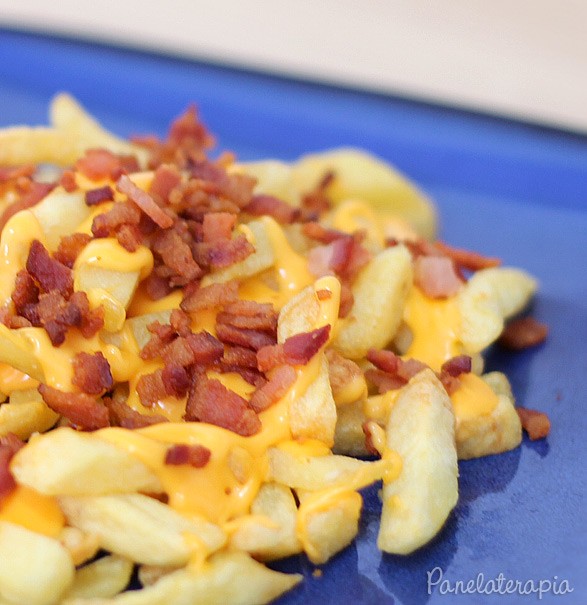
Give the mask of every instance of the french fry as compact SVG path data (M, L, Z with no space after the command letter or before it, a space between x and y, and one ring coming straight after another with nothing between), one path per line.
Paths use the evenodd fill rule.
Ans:
M33 433L40 432L44 432L54 426L59 418L59 415L54 412L42 401L35 400L31 400L20 403L13 403L11 402L0 405L0 437L13 433L23 440L27 440Z
M363 401L358 401L338 408L337 413L337 420L333 450L335 454L358 457L365 456L369 453L366 448L365 437L362 427L367 418L363 410Z
M362 498L357 492L346 489L335 489L316 493L311 493L298 490L298 495L301 501L298 513L297 527L304 549L310 561L317 565L325 563L335 554L347 546L357 536L360 513L362 506Z
M94 558L100 549L98 537L96 535L83 532L77 528L69 526L64 526L58 536L59 542L68 550L76 567L81 565Z
M231 536L230 545L239 550L251 553L257 560L270 560L282 558L301 552L301 545L296 534L296 523L297 509L294 497L289 488L276 483L265 483L260 489L251 507L251 515L238 522L236 531Z
M45 378L42 368L35 356L32 346L21 333L11 330L4 325L0 323L0 362L5 363L17 369L35 379L44 382Z
M268 603L300 582L301 576L297 574L286 574L274 571L255 561L244 553L234 552L215 555L199 570L189 566L165 575L152 585L137 591L126 592L110 600L96 599L72 599L65 601L62 605L191 605L195 603L206 605L225 603L236 605L262 605ZM234 581L240 577L243 581Z
M383 348L391 341L401 322L403 309L412 281L412 263L410 254L404 246L396 246L386 250L375 256L359 274L352 287L354 304L350 313L342 324L333 344L334 348L349 359L358 359L365 356L369 348Z
M126 588L130 581L134 563L128 559L115 555L108 555L100 558L82 567L76 571L73 581L65 596L65 601L76 598L109 598L113 597Z
M519 417L514 406L514 399L509 381L503 373L497 372L491 372L481 377L495 393L497 397L497 406L488 414L461 419L457 415L456 434L457 451L459 459L467 459L505 452L518 446L522 438L522 429Z
M327 189L328 196L337 204L349 198L363 200L371 205L378 212L396 216L405 220L424 238L433 239L437 221L434 207L424 194L395 169L374 156L358 149L348 148L341 148L331 151L303 156L292 166L292 179L297 189L304 193L313 190L328 171L334 173L334 179Z
M31 531L11 523L0 521L0 596L13 605L56 605L73 581L74 575L74 566L68 551L56 540Z
M128 558L138 563L169 566L186 564L196 549L206 556L222 547L226 541L225 533L217 526L202 519L187 519L168 506L150 497L139 494L126 494L124 495L100 496L60 497L59 502L70 525L98 536L101 547L111 552Z
M402 457L401 473L396 480L384 483L382 515L377 544L382 551L397 554L409 554L423 545L436 535L443 525L458 499L458 471L454 429L455 422L450 401L443 387L431 370L425 370L416 375L403 389L391 410L386 430L386 449L396 452Z
M473 354L481 351L498 338L503 328L504 320L520 312L529 302L536 290L537 284L536 280L523 270L506 267L497 267L480 270L475 273L458 295L458 303L461 316L460 338L466 354Z
M80 155L80 150L77 141L71 138L67 132L60 131L55 128L45 127L35 127L17 126L0 130L0 165L16 166L30 163L34 164L53 163L64 166L73 164Z
M82 433L66 427L62 427L47 434L34 436L14 457L11 463L11 471L19 483L30 487L46 495L94 495L124 493L139 491L158 493L162 490L159 480L144 464L124 450L90 433Z

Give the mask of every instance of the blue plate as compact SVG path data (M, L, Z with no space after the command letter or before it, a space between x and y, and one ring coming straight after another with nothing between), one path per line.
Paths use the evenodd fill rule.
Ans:
M532 603L542 596L542 603L587 603L586 439L587 351L587 141L586 137L446 108L121 49L0 29L0 124L45 123L48 100L57 91L68 90L108 127L122 135L150 132L163 135L170 120L194 101L222 148L234 149L241 159L272 157L291 159L303 153L343 145L361 145L393 163L421 185L437 202L442 220L442 237L455 245L475 249L531 271L542 282L532 313L551 327L548 342L533 350L514 355L491 350L487 357L487 368L507 371L519 404L548 412L553 430L546 441L524 442L516 451L460 464L460 502L434 542L409 557L381 555L375 545L380 507L375 489L365 491L365 508L357 541L321 569L321 575L301 556L278 563L277 568L304 573L304 583L277 602L281 605L357 603L366 604Z

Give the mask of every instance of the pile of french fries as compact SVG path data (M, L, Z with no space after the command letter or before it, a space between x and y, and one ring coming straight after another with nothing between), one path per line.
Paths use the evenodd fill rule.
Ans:
M434 239L437 213L429 200L394 169L361 150L344 149L305 156L293 164L270 160L232 166L257 178L256 190L295 204L330 171L337 175L327 193L334 204L324 220L328 227L341 230L363 229L372 258L352 284L354 304L348 317L338 319L340 285L334 276L323 277L279 299L278 342L331 323L329 339L278 406L285 411L286 432L252 454L246 438L229 439L229 452L214 448L225 428L199 427L197 435L208 435L213 460L237 483L251 487L250 504L242 512L215 517L205 510L188 513L154 495L166 492L159 461L139 454L138 443L148 442L152 452L163 452L171 442L190 443L191 429L106 429L88 433L74 430L46 405L36 387L40 383L56 385L66 359L53 347L51 364L27 337L27 328L12 330L0 324L0 362L29 377L18 389L0 394L0 437L13 433L28 443L12 458L10 470L29 509L9 498L0 503L0 603L19 605L100 605L174 605L198 603L266 604L300 583L301 577L273 571L262 563L304 552L314 565L324 564L357 536L362 503L359 489L382 480L382 513L377 546L386 553L409 554L437 535L458 500L458 460L502 452L520 444L521 429L508 379L500 373L483 374L482 352L499 337L506 320L523 310L536 291L536 280L520 269L498 267L477 271L450 301L457 315L452 330L452 353L472 356L473 370L495 397L496 405L475 414L475 406L456 406L431 368L422 371L397 390L377 395L365 378L368 350L388 348L408 357L415 337L427 339L407 313L415 290L412 255L404 244L386 247L386 240ZM51 102L50 127L17 127L0 130L0 167L34 163L54 171L72 165L87 149L106 148L115 153L134 154L144 167L146 151L107 132L68 95L60 94ZM149 270L106 269L84 262L75 266L75 287L105 305L105 324L98 339L116 355L129 328L138 351L149 341L148 325L155 321L168 324L172 306L141 314L131 313L138 286ZM245 292L249 283L274 274L283 260L284 245L303 259L312 247L296 226L281 226L267 216L239 226L256 248L246 260L206 276L202 286L237 279ZM34 215L47 249L55 250L62 236L88 228L91 209L84 203L83 186L71 194L58 187L27 212ZM18 234L19 214L5 227L0 240L0 295L8 306L17 271L23 267L33 234ZM116 385L115 391L132 391L145 368L138 364L134 377ZM152 175L147 171L129 176L140 187L145 187ZM365 429L380 457L366 458ZM0 212L14 200L14 192L1 190ZM126 591L135 573L141 589ZM259 480L249 482L253 466ZM326 290L331 293L325 300L317 294ZM265 427L274 420L262 415Z

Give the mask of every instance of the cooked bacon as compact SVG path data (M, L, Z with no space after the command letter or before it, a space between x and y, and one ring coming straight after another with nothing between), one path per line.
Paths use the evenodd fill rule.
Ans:
M167 363L164 367L162 371L161 377L166 393L171 396L178 398L183 398L187 393L191 383L191 378L189 372L182 366L175 363Z
M196 468L204 468L208 463L211 456L211 451L204 446L198 444L194 445L180 444L176 444L169 447L166 452L165 461L165 465L189 465Z
M62 236L57 251L52 255L55 259L67 267L72 268L78 256L85 247L91 240L91 236L84 233L73 233L68 235Z
M187 312L195 312L224 306L237 300L238 296L238 283L235 279L224 283L218 283L199 288L186 296L180 305L181 309Z
M187 367L195 363L195 355L186 337L177 337L164 347L159 353L166 364L172 364ZM220 355L223 354L221 350Z
M258 413L268 408L284 396L297 379L297 373L293 367L288 365L284 365L276 368L272 372L268 382L254 391L251 397L249 404L253 410Z
M229 366L237 366L241 368L257 369L257 356L254 351L240 346L226 346L224 351L223 360L222 358L223 363Z
M78 159L75 165L76 170L82 173L89 179L93 181L99 181L105 179L109 179L114 181L120 177L125 171L124 163L120 157L104 148L86 150L84 157Z
M255 369L232 364L225 363L221 360L220 362L217 362L211 367L216 371L220 373L237 373L248 383L256 387L260 387L267 382L267 381L262 373Z
M35 164L24 164L26 165L12 166L0 166L0 183L4 183L24 177L32 177L36 169Z
M42 384L37 388L46 404L54 411L68 419L74 426L83 430L95 430L109 426L109 417L108 410L102 402L95 399L95 397L82 393L70 393L61 391L44 384Z
M222 357L224 350L223 344L215 337L205 331L187 335L186 340L191 349L196 364L203 365L207 365L216 361Z
M216 323L216 331L218 339L227 344L240 346L257 351L263 347L274 344L275 338L263 331L239 328L226 324Z
M287 339L282 343L263 347L257 351L257 364L260 371L266 372L277 366L286 364L293 365L303 365L307 364L328 340L330 332L331 326L328 324L312 331L297 334Z
M16 276L14 289L11 296L15 306L16 311L19 315L23 315L26 311L27 306L37 304L39 296L39 288L37 287L33 278L27 271L23 269L18 272Z
M472 367L472 358L466 355L460 355L449 359L443 363L439 373L437 374L440 380L448 394L451 395L459 388L460 384L459 378L461 374L470 372Z
M251 315L243 315L225 312L220 312L215 320L219 323L229 325L233 327L267 331L272 334L276 334L277 324L277 314L271 309L270 313L250 316Z
M108 185L102 187L86 191L85 196L85 201L86 205L91 206L97 205L104 202L114 200L114 192L112 188Z
M108 211L98 215L94 219L92 225L92 234L98 238L108 237L115 233L120 226L126 224L133 224L138 225L141 218L140 210L133 204L129 202L118 202L111 207Z
M64 170L61 175L59 180L59 184L69 193L76 191L78 187L77 185L75 173L73 170Z
M94 309L90 309L89 302L87 295L84 291L73 292L69 299L68 304L77 308L81 317L81 322L77 326L84 338L90 338L103 328L104 322L104 308L100 306Z
M396 390L404 386L407 382L406 378L401 377L396 374L392 374L379 369L368 368L364 373L366 380L377 388L379 395L390 390Z
M170 325L176 333L180 336L186 336L191 333L191 319L189 315L180 309L173 309L170 316Z
M207 243L214 242L218 240L228 240L231 238L232 232L237 220L237 215L235 214L224 212L210 212L204 215L203 224L203 241Z
M328 244L314 247L307 253L308 263L308 268L314 276L319 277L333 273L339 273L349 261L354 239L350 236L342 238L339 238Z
M50 183L44 183L32 182L29 189L18 200L6 207L0 216L0 233L11 217L22 210L28 209L33 207L45 197L49 193L54 189L55 185Z
M127 175L122 175L116 182L116 187L118 191L126 195L133 202L152 220L162 229L169 229L173 224L173 220L161 207L156 204L151 195L134 184Z
M197 114L196 107L192 104L187 110L172 123L169 131L168 138L169 144L179 147L194 147L202 150L211 147L213 143L213 139L205 127L199 120Z
M369 370L365 373L366 378L372 382L383 392L381 388L389 389L384 387L394 388L398 388L407 383L410 379L428 366L419 360L413 359L403 359L391 351L386 350L370 349L367 354L367 359L380 370L386 373L389 377L388 379L376 372ZM396 384L399 386L391 386Z
M162 369L157 369L152 373L142 375L137 382L136 389L142 405L149 408L152 407L165 398L168 394L162 378Z
M112 388L114 383L109 363L102 353L98 352L91 354L84 352L80 352L75 355L73 362L73 368L74 372L72 380L73 384L89 395L97 395L102 394Z
M169 201L169 197L173 189L180 185L182 178L180 173L176 166L172 165L164 164L157 168L149 188L149 192L155 200L161 204L167 203Z
M302 196L301 204L304 209L313 211L319 214L329 210L331 206L331 201L326 192L327 188L333 181L335 177L335 173L332 171L328 171L324 175L314 189Z
M516 410L520 419L523 429L527 432L530 439L534 441L545 437L549 434L551 425L548 416L544 413L532 409L517 407Z
M173 289L168 279L160 277L153 273L151 273L142 283L149 298L154 301L159 300L171 293Z
M518 351L538 345L545 341L548 335L548 326L532 317L526 317L513 320L506 325L500 336L498 341L501 346L508 349Z
M40 285L45 292L49 292L56 291L65 296L69 295L73 290L73 280L72 271L67 267L58 261L52 258L41 242L37 240L33 240L29 252L26 264L26 269L35 279Z
M422 291L427 296L431 298L445 298L453 296L461 289L463 283L455 270L455 266L452 260L447 257L435 256L420 256L416 258L414 265L414 282Z
M194 246L194 255L198 263L203 266L217 269L227 267L244 260L254 252L255 248L247 239L243 233L234 238L229 240L218 240L208 243L196 243Z
M475 271L486 268L495 267L501 265L501 259L498 258L485 256L475 252L453 247L438 240L434 245L439 251L443 255L451 258L458 267L466 270Z
M339 310L339 318L345 318L350 312L354 304L354 296L351 288L349 284L342 282L341 285L340 297Z
M328 228L317 222L306 222L302 227L302 231L306 236L323 244L329 244L339 239L348 237L348 234L334 229Z
M286 202L273 196L264 194L253 195L253 196L248 204L243 208L244 212L254 216L262 216L267 215L273 217L279 224L289 224L294 222L299 219L301 214L300 209L292 206Z
M165 266L171 270L170 281L170 285L184 285L199 278L202 274L202 270L194 258L191 250L188 244L184 242L180 235L177 231L168 229L157 233L153 242L153 249L161 258Z
M217 380L208 378L203 373L196 376L190 389L186 407L185 420L206 422L229 430L243 436L249 436L258 432L262 426L260 420L254 411L248 406L247 401L234 392L228 389Z
M46 294L41 294L35 310L38 315L40 325L43 326L48 334L53 346L59 346L64 342L66 333L69 328L81 324L81 313L78 307L74 305L70 305L66 299L55 290Z
M108 410L110 422L112 426L117 426L128 429L137 429L169 421L164 416L153 414L142 414L132 408L126 403L119 399L111 399L107 397L102 399Z
M145 360L158 358L165 347L172 342L176 335L175 331L169 324L161 324L160 322L156 321L146 327L152 335L149 341L145 344L140 353L140 357Z

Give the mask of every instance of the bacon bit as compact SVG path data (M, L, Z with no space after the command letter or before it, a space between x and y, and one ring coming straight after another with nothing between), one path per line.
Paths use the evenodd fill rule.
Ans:
M261 348L275 343L275 338L263 331L253 330L241 328L237 328L227 324L217 323L216 328L217 338L226 344L237 345L257 351Z
M327 342L329 338L331 329L330 323L326 325L309 332L297 334L285 340L283 347L284 353L289 364L294 365L306 365L314 356Z
M199 149L205 149L211 147L214 141L203 124L199 121L195 105L190 105L184 114L178 117L171 125L168 136L168 141L170 145L183 148L190 147L195 147Z
M230 366L237 366L241 368L257 369L257 356L254 351L243 347L235 346L226 346L222 360L225 365Z
M422 291L427 296L431 298L444 298L454 296L461 288L463 283L455 270L455 266L452 260L446 257L432 256L420 256L416 258L414 265L414 282Z
M92 395L97 395L102 394L113 387L114 383L109 363L101 352L97 352L93 354L89 354L85 352L80 352L75 355L73 362L73 366L74 374L71 382L85 393Z
M501 259L498 258L485 256L475 252L453 247L438 240L434 245L442 255L446 256L452 259L459 268L472 271L499 266L502 264Z
M262 314L251 316L235 314L234 313L222 312L217 315L216 321L221 324L229 325L237 328L241 328L266 331L272 334L276 334L277 324L277 315L272 309L271 312L267 314Z
M267 372L276 367L287 363L286 355L285 354L283 344L279 344L264 346L258 350L256 356L258 369L262 372Z
M71 270L63 264L52 258L41 242L37 240L33 240L29 252L26 264L26 269L35 279L40 285L42 289L46 292L56 291L65 296L69 295L73 290L73 279Z
M202 287L192 292L185 297L180 305L181 309L187 312L195 312L224 306L237 300L238 298L238 283L235 279L224 283L211 284L208 286Z
M16 274L14 290L11 295L17 313L26 317L27 307L38 304L39 293L39 289L36 285L34 280L30 274L25 270L21 270Z
M320 213L330 210L331 205L331 201L326 192L327 189L335 178L335 173L332 171L327 171L316 186L314 190L309 192L302 196L301 204L304 209Z
M22 177L32 177L36 169L35 165L31 164L25 164L27 165L13 166L0 166L0 183L4 184L10 181L16 180Z
M227 267L242 261L255 252L255 248L247 239L243 233L233 239L227 240L219 240L209 243L196 243L194 246L194 255L198 263L203 266L217 269Z
M143 406L150 408L165 398L168 394L162 378L162 369L157 369L155 372L142 375L139 379L136 386L136 391Z
M160 415L142 414L129 406L124 401L117 399L111 399L104 396L103 401L108 410L111 426L117 426L131 430L165 422L169 422L166 418Z
M116 182L116 187L118 191L126 195L133 202L155 223L162 229L169 229L173 224L173 219L168 215L164 211L153 199L150 194L144 191L134 184L128 176L123 174Z
M342 282L341 285L340 297L339 312L339 318L345 318L350 312L354 304L354 296L351 288L349 284Z
M444 387L448 395L451 395L459 388L460 384L459 376L462 374L471 372L472 366L472 358L466 355L461 355L451 358L442 364L440 371L437 375Z
M529 437L532 441L544 438L549 434L551 426L549 418L545 413L530 409L517 407L516 410L520 419L523 429L527 432Z
M69 305L76 307L79 311L81 318L81 322L77 326L84 338L91 338L104 326L104 308L100 306L94 309L90 309L87 294L83 291L73 292L69 299Z
M321 301L330 300L332 297L332 292L329 290L325 289L321 289L321 290L316 291L316 295L319 300Z
M158 276L152 272L142 283L149 298L154 301L159 300L171 293L173 289L169 284L169 280Z
M380 370L386 374L384 375L372 370L366 370L365 375L368 380L375 384L381 393L391 389L399 388L407 383L410 379L428 366L419 360L413 359L404 360L391 351L385 350L370 349L367 354L367 359L372 363Z
M191 332L191 320L190 316L186 313L179 309L173 309L170 316L170 325L176 333L180 336L188 336Z
M38 390L46 404L54 411L68 419L72 424L78 428L91 431L106 427L110 425L108 410L102 402L97 400L93 397L84 393L69 393L58 390L41 383Z
M307 222L302 227L302 232L308 237L324 244L329 244L339 239L348 237L348 234L344 233L344 232L328 228L317 222Z
M314 276L319 277L330 274L333 272L338 273L343 269L348 262L350 257L351 248L353 244L353 239L350 235L346 237L337 239L329 244L315 247L310 250L307 255L308 261L308 269Z
M505 327L498 341L501 346L510 350L518 351L538 345L545 341L548 335L548 326L538 321L532 317L524 317L509 322Z
M397 375L389 373L379 369L374 369L368 368L364 373L366 380L377 388L379 394L382 394L390 390L396 390L404 386L408 381L404 378Z
M204 468L208 463L211 456L211 451L204 446L200 445L175 444L169 447L166 453L165 460L165 465L189 465L195 468Z
M204 331L188 335L186 339L194 357L196 364L203 365L207 365L220 359L224 352L224 346L219 340L207 332Z
M169 281L171 285L175 285L182 286L199 278L202 274L202 270L194 258L191 250L188 244L184 242L179 233L174 230L166 230L157 233L154 239L152 249L160 256L163 264L170 269Z
M83 233L73 233L65 236L62 236L57 250L53 256L57 261L72 269L76 259L81 252L92 239L90 235Z
M291 224L300 218L301 213L299 208L295 208L284 201L271 195L259 194L253 196L250 201L243 209L244 212L254 216L261 216L268 215L272 217L280 224Z
M185 420L206 422L232 431L243 436L249 436L258 432L261 428L261 421L253 410L248 407L247 401L234 392L228 389L217 380L208 378L203 373L195 377L190 390L186 406Z
M187 393L191 383L190 375L186 369L180 365L173 363L167 363L162 370L161 378L166 392L169 395L179 399L183 398Z
M141 212L135 205L129 202L118 202L111 207L107 212L97 215L94 219L92 225L92 233L94 237L101 238L108 237L115 233L120 226L126 224L131 224L138 225L141 218Z
M59 184L69 193L76 191L78 187L76 180L75 172L71 170L64 170L61 175L59 180Z
M203 242L208 243L215 242L219 240L230 240L238 215L225 212L210 212L204 215L203 224Z
M22 195L20 199L6 207L0 217L0 233L11 217L22 210L28 209L33 207L43 199L49 193L54 189L55 185L53 184L32 182L27 192Z
M268 408L284 396L297 379L297 374L294 367L287 365L276 367L267 383L257 389L252 395L249 403L252 409L258 413Z
M180 185L182 178L180 173L176 166L173 165L163 164L156 169L154 176L149 188L149 192L158 203L163 204L168 203L170 194L174 188Z
M97 205L104 202L114 200L114 191L110 186L106 185L106 186L99 188L90 190L85 192L85 201L86 205L91 206Z
M99 181L105 179L109 179L114 181L120 177L125 171L121 157L118 156L105 149L101 148L99 149L92 149L86 150L84 157L78 159L75 165L76 170L82 173L89 179L93 181Z

